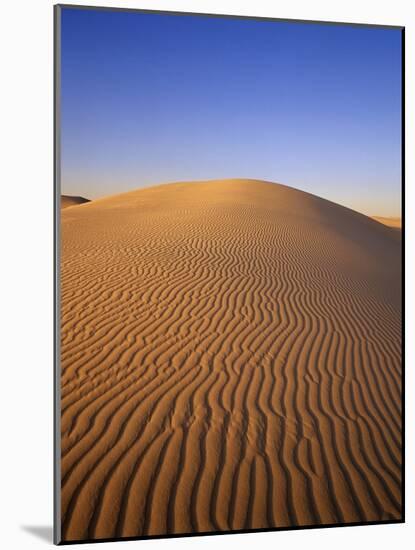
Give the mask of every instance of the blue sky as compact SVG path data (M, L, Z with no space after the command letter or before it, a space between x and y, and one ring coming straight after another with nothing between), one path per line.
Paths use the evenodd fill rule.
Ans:
M62 8L62 193L94 198L114 194L145 186L177 181L240 177L280 182L321 196L370 215L400 216L401 194L401 30L393 29L173 15Z

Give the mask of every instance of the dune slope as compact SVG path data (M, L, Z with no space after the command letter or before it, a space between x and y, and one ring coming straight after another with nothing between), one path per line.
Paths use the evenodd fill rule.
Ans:
M395 217L387 217L373 216L373 219L389 227L401 229L402 225L402 221L401 218Z
M64 540L388 520L401 518L401 306L400 243L389 228L346 208L285 186L252 180L228 180L208 182L169 184L98 200L62 211L61 314L62 403L62 525Z

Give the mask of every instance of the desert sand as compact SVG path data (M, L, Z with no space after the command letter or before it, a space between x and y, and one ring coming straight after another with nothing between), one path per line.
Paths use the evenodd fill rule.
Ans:
M204 532L401 519L401 243L394 231L370 218L323 199L282 185L252 180L225 180L161 185L89 202L62 210L61 311L62 415L62 531L64 540Z
M62 209L74 206L88 202L89 202L89 199L83 198L85 197L77 196L61 195L60 204L61 209Z
M389 217L373 216L373 219L387 226L400 229L402 224L401 218L397 217Z

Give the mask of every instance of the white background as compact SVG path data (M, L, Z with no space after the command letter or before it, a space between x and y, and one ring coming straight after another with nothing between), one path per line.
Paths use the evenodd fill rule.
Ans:
M53 87L52 0L9 0L1 2L0 23L0 172L0 295L0 407L0 546L6 549L24 549L51 544L52 508L52 400L53 284L52 183ZM182 0L104 1L85 0L86 4L217 13L402 25L406 26L407 61L406 65L407 175L406 189L407 205L407 281L414 281L413 239L414 225L411 214L415 212L414 171L414 64L415 22L410 0L288 0L284 2L260 0ZM371 545L379 549L407 549L415 546L414 413L414 300L413 283L407 285L406 423L407 427L407 524L274 533L115 543L109 543L104 547L141 548L163 550L216 548L239 549L258 545L262 548L353 549L359 550ZM96 549L96 545L83 545Z

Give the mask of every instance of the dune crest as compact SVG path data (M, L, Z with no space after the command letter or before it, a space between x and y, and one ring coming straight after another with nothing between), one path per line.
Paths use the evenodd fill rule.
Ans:
M318 197L281 185L252 180L225 180L157 186L98 200L62 211L61 309L62 415L62 523L64 540L200 532L400 519L401 513L401 245L388 228L367 217Z

